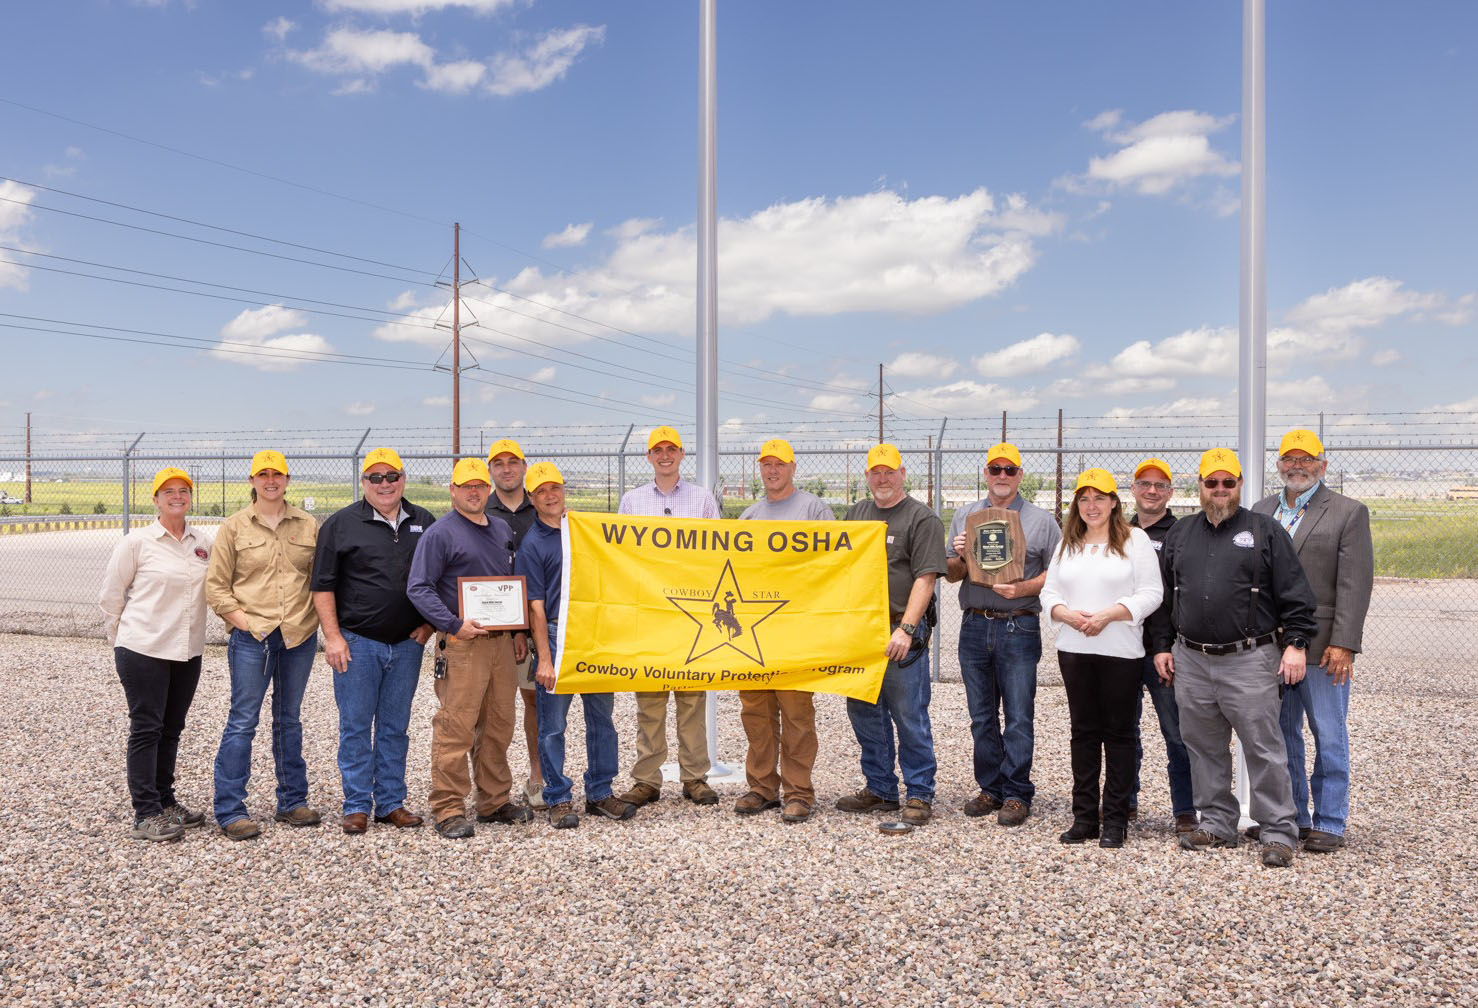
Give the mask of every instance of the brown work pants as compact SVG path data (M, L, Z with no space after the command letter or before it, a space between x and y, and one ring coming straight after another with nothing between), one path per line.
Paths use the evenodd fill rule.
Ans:
M813 805L812 771L818 750L813 693L789 690L747 690L739 692L742 724L747 738L746 775L749 789L769 800L779 799L782 787L785 800L797 799Z
M662 782L662 766L667 757L666 717L669 694L675 697L680 776L681 782L705 781L710 768L707 750L705 693L684 691L636 692L637 712L636 762L632 771L633 780L660 789Z
M470 793L469 754L477 789L477 813L487 815L507 804L513 779L506 754L515 726L515 697L518 687L511 634L504 632L465 641L445 636L446 678L433 681L440 706L432 720L430 809L435 822L466 813L465 803Z

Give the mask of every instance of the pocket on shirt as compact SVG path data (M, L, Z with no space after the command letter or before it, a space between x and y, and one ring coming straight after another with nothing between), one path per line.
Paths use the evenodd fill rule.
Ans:
M288 535L284 548L289 559L297 570L305 575L311 574L316 545L316 541L314 537L298 533Z
M242 535L237 538L235 564L238 580L243 576L249 577L266 571L271 567L273 551L270 542L265 536L251 535Z

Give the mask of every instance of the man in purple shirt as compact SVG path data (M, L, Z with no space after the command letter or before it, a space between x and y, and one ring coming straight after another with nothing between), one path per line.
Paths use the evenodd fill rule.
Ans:
M484 507L492 485L488 467L481 458L464 458L455 463L450 488L453 508L423 533L411 565L407 595L422 615L437 631L435 691L441 706L433 718L429 804L436 832L449 840L473 836L474 828L467 818L465 804L471 788L467 757L472 757L478 795L477 821L488 823L523 823L533 818L529 807L508 800L513 781L506 753L513 734L517 668L527 649L522 633L491 631L459 615L458 578L512 575L512 532L505 521L485 514Z

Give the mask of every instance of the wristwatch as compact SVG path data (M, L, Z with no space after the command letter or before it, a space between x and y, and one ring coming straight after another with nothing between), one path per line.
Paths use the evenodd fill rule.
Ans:
M1309 641L1304 637L1300 636L1292 636L1287 639L1288 645L1300 650L1307 650Z
M917 625L906 622L900 622L899 627L901 629L908 635L913 636L917 629Z

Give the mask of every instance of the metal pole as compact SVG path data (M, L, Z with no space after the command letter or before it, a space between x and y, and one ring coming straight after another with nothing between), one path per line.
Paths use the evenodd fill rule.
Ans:
M624 496L626 489L626 448L634 429L634 424L630 424L618 451L618 494Z
M1244 475L1242 504L1249 507L1264 495L1266 424L1266 284L1265 7L1264 0L1243 0L1241 200L1239 328L1239 453ZM1244 827L1253 824L1248 814L1250 794L1245 756L1239 743L1237 750L1236 790Z
M125 535L129 532L131 525L130 507L131 503L132 461L132 454L146 433L142 433L125 449L123 457L123 490L122 527Z
M884 400L883 383L883 373L884 367L882 363L879 363L878 368L878 443L884 443L884 432L883 409Z
M453 288L452 361L452 381L453 385L452 408L452 450L454 459L460 456L460 267L459 243L460 239L460 222L454 224Z
M1007 437L1007 413L1004 409L1002 412L1001 431L1001 441L1006 443Z
M1056 465L1056 506L1055 517L1060 526L1063 520L1063 468L1062 461L1063 439L1063 411L1060 407L1058 411Z
M357 501L359 497L359 461L361 451L372 429L367 428L353 451L351 462L351 502Z
M943 478L942 465L944 438L948 417L942 420L937 440L931 459L932 468L935 475L933 481L932 504L937 515L942 518L943 502ZM931 648L931 682L940 682L941 634L936 627L932 637ZM936 577L933 589L934 601L937 611L939 606L941 587Z
M26 457L24 503L29 506L32 502L32 471L31 412L27 411L26 416Z

